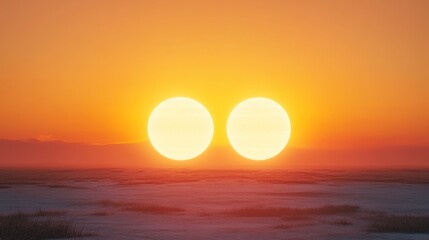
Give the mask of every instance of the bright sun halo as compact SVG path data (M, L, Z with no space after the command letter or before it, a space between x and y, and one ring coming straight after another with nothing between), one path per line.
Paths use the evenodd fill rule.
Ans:
M280 153L286 146L291 134L291 127L289 118L287 113L280 104L270 99L258 97L248 99L238 104L231 112L227 122L227 135L231 145L241 156L253 160L265 160L273 157Z
M149 118L148 125L148 133L149 139L154 148L162 155L170 159L177 160L188 160L196 157L206 150L212 139L214 130L213 122L211 116L204 106L195 100L184 97L174 97L161 102L152 112Z

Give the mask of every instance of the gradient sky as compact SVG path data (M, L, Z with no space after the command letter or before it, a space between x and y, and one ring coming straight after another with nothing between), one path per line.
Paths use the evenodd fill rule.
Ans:
M227 146L225 127L228 115L235 105L249 97L262 96L274 99L288 111L292 124L292 136L288 146L314 148L360 148L378 146L429 146L429 1L364 1L198 1L59 1L55 0L33 1L5 0L0 3L0 138L11 139L39 138L92 143L138 142L147 140L146 127L149 113L162 100L175 96L186 96L196 99L206 106L214 118L215 130L213 146Z

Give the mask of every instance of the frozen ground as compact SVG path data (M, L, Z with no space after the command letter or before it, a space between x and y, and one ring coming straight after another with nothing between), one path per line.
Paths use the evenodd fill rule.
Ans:
M281 171L232 171L144 170L138 171L113 169L97 170L58 171L50 170L0 170L0 214L19 212L32 212L40 210L53 211L66 211L66 215L57 217L68 219L86 231L96 235L86 239L244 239L420 239L429 239L429 233L376 233L368 231L369 220L375 215L406 215L429 216L429 172L421 171L315 171L303 172ZM345 206L351 209L344 212L334 210L326 212L307 209L317 209L326 205Z

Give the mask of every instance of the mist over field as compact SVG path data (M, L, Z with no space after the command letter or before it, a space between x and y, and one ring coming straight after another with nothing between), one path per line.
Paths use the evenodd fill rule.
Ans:
M429 235L429 204L429 172L425 170L379 171L340 171L230 170L143 169L139 170L107 169L77 170L0 170L0 226L10 219L24 218L30 221L68 222L74 232L85 239L251 239L416 239L427 239ZM0 238L9 239L0 230Z

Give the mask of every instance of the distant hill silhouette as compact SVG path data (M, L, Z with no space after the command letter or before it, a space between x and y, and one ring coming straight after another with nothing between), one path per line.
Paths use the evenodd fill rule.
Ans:
M21 140L14 140L0 139L0 167L57 168L102 168L106 167L159 168L165 167L172 168L203 168L228 169L235 168L239 169L250 168L323 168L331 169L341 168L429 168L429 147L406 147L408 146L347 150L287 148L276 158L266 161L252 161L241 158L228 146L220 147L210 146L207 151L197 158L189 161L174 161L166 159L155 152L148 142L98 145L57 141Z

